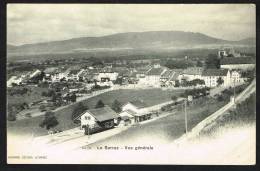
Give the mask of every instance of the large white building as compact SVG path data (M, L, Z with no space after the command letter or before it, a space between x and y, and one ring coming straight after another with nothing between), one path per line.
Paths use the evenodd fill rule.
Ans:
M160 86L160 81L161 77L163 74L163 73L167 71L167 69L163 67L159 67L161 68L153 68L148 71L146 75L145 80L144 80L146 85L155 86Z
M10 76L10 80L9 78L7 82L7 87L12 87L13 84L20 85L22 82L22 78L17 76L12 76L11 78Z
M231 80L231 75L229 70L225 69L205 69L202 73L202 78L205 82L205 85L208 87L214 87L218 86L218 79L224 80L223 81L223 83L219 86L230 86Z
M119 74L116 72L100 72L97 77L97 80L100 81L106 80L111 81L115 81L117 78Z
M229 58L223 58L220 62L220 68L223 69L227 69L231 70L236 69L247 70L251 70L255 68L256 64L255 60L253 58L249 57L231 57Z
M202 79L202 76L201 78L203 69L202 67L190 67L184 70L183 71L180 78L189 81L196 79Z
M241 72L238 70L233 70L229 71L231 72L231 77L230 75L231 79L231 84L235 85L236 84L240 84L244 83L245 79L244 81L244 78L241 77Z
M132 120L134 119L135 122L140 122L145 120L150 119L150 116L147 104L146 105L143 101L137 100L133 101L131 101L122 106L122 111L119 115L122 117L126 117L127 116Z
M75 120L80 120L81 126L81 128L85 128L88 127L91 129L97 128L99 127L106 128L110 128L114 126L117 121L117 120L119 117L119 115L113 110L108 106L106 106L104 107L95 109L91 109L84 112L74 119Z

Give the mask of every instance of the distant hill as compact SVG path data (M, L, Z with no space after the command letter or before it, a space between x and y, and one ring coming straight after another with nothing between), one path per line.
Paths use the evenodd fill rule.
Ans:
M237 41L238 44L251 45L256 45L256 38L246 38L248 39L243 39L239 41Z
M111 50L134 49L141 49L146 48L150 49L171 48L179 48L190 47L199 45L222 44L245 44L252 43L250 39L246 39L239 41L229 41L215 38L199 33L188 32L178 31L151 31L149 32L132 32L115 34L107 36L97 37L89 37L75 38L67 40L47 42L43 43L28 44L17 46L8 45L7 52L8 50L8 54L30 54L53 53L62 53L80 51L90 51Z

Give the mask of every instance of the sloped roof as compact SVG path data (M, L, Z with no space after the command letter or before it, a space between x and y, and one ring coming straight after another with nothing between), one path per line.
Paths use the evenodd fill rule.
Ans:
M72 69L74 70L70 70L69 74L74 74L74 75L79 73L81 71L78 69Z
M49 74L54 73L59 69L56 67L48 67L50 68L46 68L44 71L44 73Z
M184 70L183 69L183 74L192 75L201 75L203 70L203 68L201 67L190 67L188 68Z
M136 100L128 102L130 103L139 109L142 108L148 107L148 105L142 101L140 100Z
M165 68L153 68L147 72L147 75L161 75L163 73L164 69Z
M161 77L166 78L170 78L174 73L174 71L172 70L166 70L161 76Z
M130 110L126 110L123 112L126 112L130 114L131 115L135 115L137 113L133 111L129 109Z
M170 81L173 81L178 80L178 76L180 75L180 72L174 72L174 73L170 79Z
M220 61L220 65L224 65L235 64L255 64L256 62L253 58L249 57L232 57L228 58L224 58Z
M226 76L228 72L228 69L206 69L202 72L202 76Z
M99 121L101 122L104 121L117 118L120 116L113 110L108 106L105 106L105 107L94 109L87 110L87 112L88 112Z

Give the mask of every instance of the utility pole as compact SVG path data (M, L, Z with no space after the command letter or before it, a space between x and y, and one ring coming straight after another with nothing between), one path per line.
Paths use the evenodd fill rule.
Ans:
M187 99L185 99L184 105L185 103L184 107L185 117L185 129L186 135L188 131L187 126L187 113L186 109L187 103Z
M234 88L233 89L234 93L233 91L234 97L234 105L235 103L235 98L236 94L235 89L235 80L233 80Z
M89 131L89 124L88 127L88 140L90 138Z

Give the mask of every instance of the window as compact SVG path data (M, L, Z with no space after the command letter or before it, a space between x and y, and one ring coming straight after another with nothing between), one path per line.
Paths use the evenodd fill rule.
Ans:
M85 120L91 120L91 117L89 116L85 116Z

